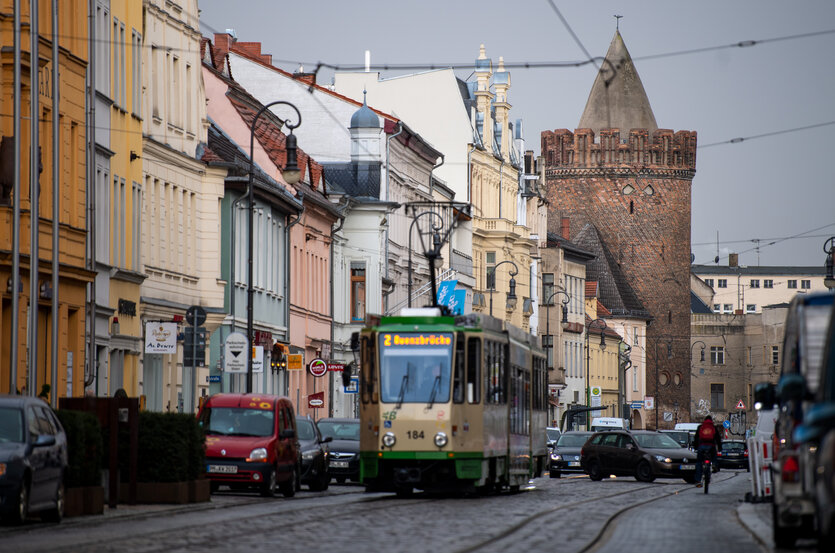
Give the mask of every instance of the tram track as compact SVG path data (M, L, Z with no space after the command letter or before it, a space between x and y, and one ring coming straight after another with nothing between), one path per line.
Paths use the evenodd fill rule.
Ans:
M497 542L509 538L534 522L545 517L580 506L637 493L650 489L658 489L658 482L616 493L587 498L540 511L529 516L498 533L465 548L456 549L454 553L472 553L489 547L494 549ZM676 487L669 492L632 504L619 510L608 517L593 539L580 549L576 553L592 553L599 546L605 543L613 530L612 523L622 514L634 508L690 490L695 489L691 484L671 484ZM586 479L576 479L575 482L582 482ZM737 476L733 474L728 480ZM608 537L605 541L601 541L604 537Z

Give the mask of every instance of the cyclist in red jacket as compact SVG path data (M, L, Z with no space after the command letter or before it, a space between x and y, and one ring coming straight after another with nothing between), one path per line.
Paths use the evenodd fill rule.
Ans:
M707 415L696 431L695 444L697 447L698 459L695 477L696 477L697 487L701 487L702 473L705 456L709 456L713 465L716 466L716 455L718 450L721 446L721 436L714 424L711 415Z

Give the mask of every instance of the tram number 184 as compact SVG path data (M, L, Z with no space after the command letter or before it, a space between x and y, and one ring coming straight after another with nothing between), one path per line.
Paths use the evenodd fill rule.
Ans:
M422 431L407 431L407 437L410 439L424 439L424 431L420 430Z

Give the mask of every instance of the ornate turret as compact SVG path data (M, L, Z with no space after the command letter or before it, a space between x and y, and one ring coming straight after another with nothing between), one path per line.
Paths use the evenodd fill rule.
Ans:
M357 163L371 163L380 161L380 137L381 129L380 120L376 113L368 107L366 99L366 91L362 91L364 95L363 105L353 114L349 128L351 137L351 161Z

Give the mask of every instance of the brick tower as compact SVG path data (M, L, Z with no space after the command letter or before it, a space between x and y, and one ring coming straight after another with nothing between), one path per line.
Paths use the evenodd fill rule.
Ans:
M558 232L561 218L569 218L571 238L587 223L594 225L607 249L612 253L622 272L651 316L645 340L637 347L630 336L627 341L635 349L642 347L645 353L646 395L656 398L656 408L643 413L648 427L671 428L676 420L687 421L691 412L690 381L690 258L691 189L696 159L696 132L658 128L643 86L620 34L616 32L593 86L578 128L573 133L566 129L541 132L541 148L545 161L546 188L549 202L549 230ZM664 421L664 412L673 414L674 420Z

